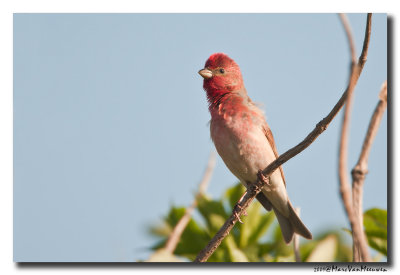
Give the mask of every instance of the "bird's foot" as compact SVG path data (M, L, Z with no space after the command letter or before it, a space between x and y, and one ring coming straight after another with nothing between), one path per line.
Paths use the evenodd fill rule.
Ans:
M248 192L245 192L238 201L234 207L233 212L233 213L236 217L240 223L243 223L240 218L239 214L237 213L239 212L243 209L240 205L240 204L242 201L244 197L247 193ZM247 216L248 214L246 210L245 208L242 215Z
M262 174L262 170L259 170L257 174L258 178L261 182L262 183L263 183L268 186L271 186L270 181L269 183L270 179L269 177L265 177L263 173Z
M242 210L242 208L239 203L240 202L236 203L235 207L234 205L233 213L240 223L243 223L238 213ZM248 214L246 210L244 209L243 213L241 213L245 216L249 215Z

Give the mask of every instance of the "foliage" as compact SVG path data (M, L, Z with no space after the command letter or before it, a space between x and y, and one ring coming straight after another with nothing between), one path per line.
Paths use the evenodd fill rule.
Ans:
M262 261L275 262L295 262L293 244L285 245L280 229L273 212L266 212L259 203L252 203L247 210L248 216L241 217L243 224L237 224L215 252L207 262L258 262ZM153 248L156 252L149 261L193 261L197 255L207 244L230 215L233 207L245 190L243 186L239 184L227 190L221 199L214 200L204 195L198 198L198 213L200 218L196 220L192 217L179 242L173 255L165 255L163 248L170 233L185 212L185 208L172 207L164 220L163 225L156 226L151 229L151 233L162 238ZM344 242L341 232L329 231L314 237L311 241L301 240L300 253L302 261L323 262L350 262L352 258L352 248ZM378 230L369 231L374 233L375 242L379 244ZM375 217L374 212L368 217Z
M371 208L373 209L367 210L364 214L364 223L365 231L368 241L370 247L381 253L387 257L387 212L388 211L376 208Z

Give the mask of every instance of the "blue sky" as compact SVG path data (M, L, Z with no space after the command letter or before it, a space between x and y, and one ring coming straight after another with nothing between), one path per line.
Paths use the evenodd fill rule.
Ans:
M345 89L349 66L349 54L344 32L336 14L15 14L14 19L14 261L133 261L146 258L154 241L147 233L148 226L157 223L172 205L189 205L205 167L209 153L214 148L209 136L207 103L198 71L213 52L225 52L240 65L249 97L263 105L279 152L284 152L301 141L330 110ZM288 192L293 204L301 209L302 220L315 235L323 229L349 227L339 198L337 169L338 141L342 113L338 114L328 129L305 151L284 165ZM380 86L387 77L386 14L374 14L371 41L367 62L356 89L352 116L349 158L349 170L355 165L370 118L378 100ZM387 208L387 119L385 114L371 152L364 192L364 209L375 207ZM211 196L218 197L237 181L218 157L216 168L208 190ZM362 50L366 14L350 14L349 18L355 36L358 53Z

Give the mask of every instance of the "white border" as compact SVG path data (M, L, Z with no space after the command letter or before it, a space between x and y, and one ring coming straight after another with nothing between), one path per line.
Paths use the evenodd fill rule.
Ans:
M1 211L0 240L0 274L12 274L23 272L37 273L42 274L48 272L64 272L78 274L127 272L132 273L158 272L174 274L188 272L189 268L170 268L165 266L156 268L104 268L100 266L95 268L69 268L65 269L51 268L18 268L12 261L12 123L12 33L13 13L29 12L34 13L54 13L76 12L83 13L102 13L159 12L280 12L284 13L303 12L379 12L388 13L394 20L394 31L393 48L395 60L393 66L392 82L400 78L395 68L398 63L398 55L395 51L398 40L398 5L395 0L387 1L366 0L362 1L337 0L333 1L310 0L292 1L283 0L275 1L249 0L197 0L193 1L183 0L149 0L145 1L119 0L108 1L102 0L92 0L88 1L80 0L38 0L34 1L30 0L21 1L1 0L0 5L0 29L1 33L0 52L0 155L0 207ZM234 268L234 266L225 266L221 268L190 268L190 272L197 273L219 273L224 272L232 274L242 274L247 268ZM263 267L251 268L252 274L259 274L274 271L287 272L283 269L279 269L275 267L266 269ZM395 94L394 115L393 122L399 121L395 106L399 106L400 97L393 87L391 91ZM393 172L399 171L396 158L399 152L399 146L393 146L396 150L394 158ZM288 271L295 271L300 273L313 272L311 268L292 269ZM398 255L397 248L399 239L393 231L393 236L396 242L394 249L394 256ZM392 272L398 269L397 259L394 257ZM396 191L396 174L393 176L393 191ZM398 228L395 215L392 215L395 224L392 229ZM392 142L396 142L397 130L396 128ZM395 192L393 196L394 206L397 197ZM394 213L398 212L395 206Z

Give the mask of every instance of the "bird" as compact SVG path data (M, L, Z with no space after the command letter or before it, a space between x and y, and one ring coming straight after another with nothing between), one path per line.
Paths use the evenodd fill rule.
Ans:
M265 119L264 112L250 99L245 88L240 68L236 62L224 53L214 53L207 60L203 69L198 72L203 77L203 89L205 90L208 103L208 108L211 116L210 125L210 135L218 153L227 167L240 181L246 187L257 180L260 171L264 169L279 156L271 130ZM287 193L285 180L282 165L269 176L269 183L264 185L263 189L256 197L267 211L273 210L280 226L283 238L287 244L291 242L295 233L307 239L312 239L312 234L302 222L290 201Z

